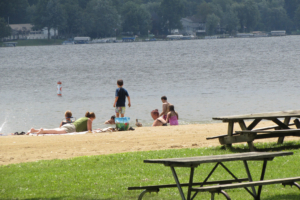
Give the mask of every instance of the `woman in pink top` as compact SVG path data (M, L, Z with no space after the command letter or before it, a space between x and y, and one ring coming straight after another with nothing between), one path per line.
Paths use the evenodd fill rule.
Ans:
M174 106L175 105L169 105L169 111L167 115L167 120L166 118L167 123L170 123L170 125L178 125L178 118L179 120L178 113L175 111Z

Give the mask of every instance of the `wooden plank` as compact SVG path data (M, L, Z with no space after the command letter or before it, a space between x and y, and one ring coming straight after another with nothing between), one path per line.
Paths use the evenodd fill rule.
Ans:
M190 157L180 158L158 159L156 159L144 160L144 163L163 164L166 166L179 166L188 167L197 166L203 163L208 163L225 162L229 161L250 160L260 160L277 157L280 156L284 156L293 155L293 152L247 152L249 153L244 153L226 154L222 155L206 156Z
M252 131L250 130L236 131L237 134L253 133L273 133L288 134L295 134L300 133L300 129L281 129L279 130L272 130L268 131L260 130L252 130Z
M300 110L289 110L285 111L281 111L264 113L258 113L242 115L227 116L219 117L213 117L214 120L237 120L244 119L242 120L249 119L258 119L275 118L293 117L300 117Z
M229 144L245 142L252 142L255 138L257 134L258 133L253 132L249 132L251 133L236 135L232 136L228 136L219 138L219 140L220 144L224 145Z
M277 126L272 126L260 128L254 129L253 128L261 121L261 119L257 119L253 121L252 124L250 124L247 128L247 130L251 130L253 129L253 132L258 131L264 130L273 129L279 128L279 126L275 125ZM228 134L225 134L223 135L216 136L210 137L205 138L208 139L206 140L215 139L228 136ZM233 132L232 136L236 135L240 135L240 133L236 133L240 131L238 131L234 133ZM291 126L295 125L295 123L290 123L289 126ZM299 123L299 129L300 127L300 121ZM293 130L295 129L290 129Z
M273 118L272 121L277 124L280 128L285 129L291 129L288 127L289 126L285 124L276 118Z
M290 122L291 117L285 117L284 124L288 126ZM282 136L278 138L278 142L276 143L280 144L283 144L284 138L286 137Z
M300 128L300 124L299 119L295 119L294 122L297 128L299 129Z
M246 124L245 124L244 120L239 120L239 124L242 130L247 130Z
M280 127L277 125L274 126L265 127L254 129L252 130L254 131L258 130L262 130L275 129ZM293 123L291 123L287 126L292 126L296 124ZM247 129L250 130L252 129Z
M247 130L251 130L263 119L255 119L247 128Z
M248 178L243 178L239 179L222 180L216 181L209 181L204 183L202 182L195 182L191 185L204 185L221 184L226 184L240 182L248 181ZM166 188L170 188L177 187L177 185L175 184L167 184L163 185L160 185L144 186L128 187L128 190L134 190L149 189ZM190 184L188 183L183 183L182 182L181 187L186 187Z
M227 135L231 136L233 133L234 127L234 123L235 122L231 121L229 122L228 123L228 128Z
M293 182L300 181L300 177L290 177L292 178L275 179L269 180L257 181L242 183L238 183L222 185L211 186L203 187L192 188L192 191L205 192L217 192L221 190L228 189L241 188L254 186L267 185L282 183L289 183Z
M259 134L254 138L256 139L260 139L273 138L277 138L282 136L282 134L280 133L272 133L268 134ZM289 136L300 137L300 133L293 133L289 134L284 134L284 136Z

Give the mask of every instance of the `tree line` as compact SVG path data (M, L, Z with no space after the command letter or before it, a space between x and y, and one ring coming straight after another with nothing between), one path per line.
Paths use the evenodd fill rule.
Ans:
M238 32L264 31L268 32L272 30L285 30L289 33L293 32L297 32L300 27L300 0L0 0L0 39L12 33L7 23L12 24L30 23L34 25L34 29L38 30L45 27L54 29L59 31L60 36L67 38L78 36L89 36L93 38L110 37L121 35L146 35L150 33L157 35L165 35L170 34L171 29L181 29L182 25L180 19L188 16L199 22L205 23L206 31L208 35L219 33L226 33L233 34Z

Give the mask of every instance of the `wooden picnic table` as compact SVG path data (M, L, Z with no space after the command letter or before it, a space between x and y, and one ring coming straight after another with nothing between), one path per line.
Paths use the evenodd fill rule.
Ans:
M144 190L137 199L141 200L146 192L158 192L160 188L168 188L177 187L179 191L182 200L193 200L199 192L211 192L211 200L214 200L215 193L221 193L225 196L227 200L231 200L229 196L224 190L226 189L239 188L244 188L255 200L259 200L263 185L267 185L281 183L285 185L296 185L300 190L300 186L294 181L300 181L300 177L296 177L270 180L264 180L264 176L266 171L267 162L272 160L276 157L293 155L293 152L251 152L247 153L241 153L220 155L191 157L181 158L159 159L144 160L144 163L158 164L162 164L165 166L170 168L176 184L161 185L147 186L129 187L128 190ZM203 182L194 182L194 171L199 165L207 163L216 163ZM223 162L231 162L233 161L242 161L246 170L247 178L239 178L224 165ZM248 166L248 161L263 161L263 165L259 181L253 181L251 173ZM234 178L230 180L218 180L209 182L208 180L215 171L218 166L222 166L226 171L229 174ZM175 168L181 167L190 168L190 172L189 183L180 183ZM181 187L188 187L187 195L185 195ZM210 185L213 184L218 184L220 185L208 186L203 185ZM259 186L257 191L255 186Z
M255 139L261 139L265 138L278 137L278 143L282 144L285 136L300 136L300 129L293 129L289 126L295 125L300 128L300 124L298 119L296 119L295 123L291 123L291 118L300 118L300 110L288 110L290 111L285 111L265 113L260 113L243 115L216 117L212 118L215 120L221 120L226 123L228 123L227 135L221 135L213 137L209 137L206 139L214 139L218 138L221 144L225 145L230 146L234 143L247 142L251 151L254 151L255 149L253 142ZM273 126L267 127L262 128L254 129L262 120L268 120L273 122L277 125ZM234 123L238 123L242 131L238 131L234 133ZM252 120L252 123L250 125L246 126L245 120ZM288 129L292 131L278 131L276 130L286 130ZM275 129L275 131L267 131L265 130ZM279 120L283 117L283 121ZM264 134L257 134L262 133Z

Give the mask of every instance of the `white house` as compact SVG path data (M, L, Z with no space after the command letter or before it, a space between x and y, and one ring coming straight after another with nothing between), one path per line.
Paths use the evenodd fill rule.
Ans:
M32 30L33 26L32 24L10 24L9 26L11 27L12 31L12 35L5 38L3 39L6 40L10 40L27 39L48 39L48 31L47 27L46 27L41 30L36 31ZM58 31L53 30L55 29L50 29L50 34L51 38L53 36L58 35Z
M197 18L189 17L185 17L187 18L183 18L180 20L182 24L183 29L179 31L183 34L194 35L198 34L196 33L198 32L205 33L205 23L201 22L202 21L195 19Z

